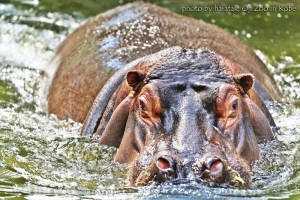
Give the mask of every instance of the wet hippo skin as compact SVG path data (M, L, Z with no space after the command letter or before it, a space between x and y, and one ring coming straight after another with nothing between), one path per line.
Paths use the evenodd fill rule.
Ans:
M274 139L271 127L275 124L263 100L281 100L282 96L264 64L247 46L225 31L213 25L197 20L175 14L151 4L138 2L118 7L98 15L81 26L60 45L52 62L57 68L48 92L48 112L56 114L60 120L70 118L79 122L83 122L82 135L94 137L101 143L119 148L115 158L117 162L129 164L128 179L131 185L147 185L153 182L159 183L168 181L177 182L184 180L195 180L200 183L219 186L249 187L251 183L250 168L252 163L259 158L258 142Z

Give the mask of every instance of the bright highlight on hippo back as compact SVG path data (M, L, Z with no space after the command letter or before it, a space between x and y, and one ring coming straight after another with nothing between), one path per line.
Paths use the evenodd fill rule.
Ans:
M89 20L66 39L58 49L53 61L57 68L48 92L48 112L56 114L60 119L70 118L83 124L82 135L95 138L102 144L118 147L115 162L128 164L129 168L127 175L130 186L141 186L156 183L170 182L176 184L188 181L195 181L200 184L224 187L251 187L251 164L260 157L258 142L275 139L271 128L276 126L263 101L281 100L282 96L265 66L251 50L236 38L220 28L200 21L175 14L153 5L139 2L118 7L101 14Z

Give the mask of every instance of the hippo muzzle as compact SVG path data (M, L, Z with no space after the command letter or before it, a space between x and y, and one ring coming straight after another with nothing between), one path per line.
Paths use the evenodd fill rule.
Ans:
M141 173L136 177L132 170L137 170L133 166L130 171L133 174L129 174L130 185L141 186L148 185L154 183L165 183L179 184L193 181L205 185L212 186L231 187L231 186L240 188L249 187L251 178L250 176L249 169L246 165L242 163L238 163L239 168L235 169L236 166L231 166L226 159L221 159L220 156L214 157L204 156L207 159L203 159L203 157L199 157L183 158L179 160L176 160L168 156L162 156L157 159L157 161L152 163Z
M228 187L232 186L237 187L249 187L251 182L249 162L240 156L237 152L234 144L231 139L221 134L214 128L206 131L209 132L208 137L203 137L203 140L199 141L200 132L185 132L181 134L185 135L188 134L192 135L194 133L194 140L199 142L190 142L187 136L187 140L179 140L182 142L175 142L179 139L173 136L177 134L176 132L167 136L157 138L144 145L145 149L141 150L141 153L134 162L130 165L128 174L130 185L140 186L155 183L162 183L166 182L175 184L182 183L189 181L194 181L198 183L210 186L215 186ZM116 160L119 161L119 152L116 157ZM123 151L120 151L122 157L124 156ZM179 149L179 145L185 148ZM193 130L198 130L195 126ZM188 144L191 147L187 148Z
M250 169L251 164L259 158L258 142L267 139L274 139L270 126L275 125L270 114L254 88L254 77L246 72L237 64L213 52L202 50L188 50L176 47L145 57L136 62L133 66L125 75L125 79L113 95L104 113L94 128L94 138L99 138L101 143L117 147L116 162L129 164L128 176L130 184L135 186L166 182L177 183L184 181L194 181L212 186L222 186L249 187L251 182ZM83 130L83 135L90 134L85 132L91 121L95 121L92 110L86 120ZM100 106L95 102L93 108Z

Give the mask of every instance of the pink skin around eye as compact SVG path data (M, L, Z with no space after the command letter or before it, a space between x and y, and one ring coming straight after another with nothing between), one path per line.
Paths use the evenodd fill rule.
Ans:
M145 106L148 101L147 97L145 95L141 95L139 98L140 102L142 102Z
M138 97L139 104L137 108L137 112L139 115L141 120L145 123L151 127L157 126L160 122L161 118L162 108L160 102L159 96L157 95L155 91L142 91L142 94L140 94L139 99Z
M147 103L147 99L145 95L141 95L139 98L140 107L143 112L146 108Z
M238 97L234 94L230 96L228 102L230 106L230 108L232 108L234 104L238 105Z

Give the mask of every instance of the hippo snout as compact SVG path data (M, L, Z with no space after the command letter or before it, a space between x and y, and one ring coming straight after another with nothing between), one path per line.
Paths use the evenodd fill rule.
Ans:
M206 183L210 185L218 184L219 183L230 182L230 169L226 163L226 162L219 158L212 157L208 158L203 161L203 159L187 159L177 160L169 156L162 156L157 159L156 164L156 172L155 181L159 183L170 181L173 183L185 181L195 181L200 183Z

